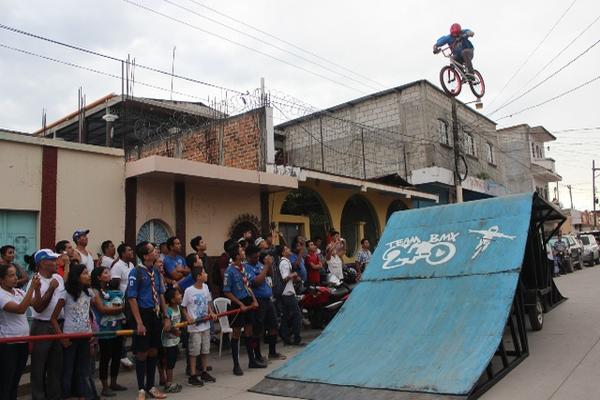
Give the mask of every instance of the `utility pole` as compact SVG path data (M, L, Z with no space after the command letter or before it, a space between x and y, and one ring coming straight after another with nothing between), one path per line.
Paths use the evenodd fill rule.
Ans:
M569 189L570 201L571 207L569 208L573 209L573 205L572 192L572 187L571 185L567 185L568 191Z
M455 203L462 203L463 201L462 183L459 174L460 143L460 140L458 130L458 125L456 104L456 100L454 97L451 99L452 113L452 129L453 137L454 159L454 172L455 194Z
M593 160L592 163L592 168L593 182L592 180L593 188L593 221L594 227L596 230L597 226L596 203L597 198L596 195L596 187L595 185L596 171L600 169L595 167L595 160Z

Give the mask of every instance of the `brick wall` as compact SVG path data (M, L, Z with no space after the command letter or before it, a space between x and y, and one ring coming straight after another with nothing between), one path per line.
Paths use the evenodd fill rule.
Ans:
M188 132L182 132L154 142L135 147L128 152L127 157L128 161L155 155L178 158L250 170L264 170L262 153L265 134L261 129L265 116L265 108L259 108L233 117L211 121L204 126Z

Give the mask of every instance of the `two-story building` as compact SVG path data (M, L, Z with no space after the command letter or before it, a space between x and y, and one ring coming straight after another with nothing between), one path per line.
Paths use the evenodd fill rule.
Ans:
M499 150L495 122L457 100L457 121L459 133L459 143L454 143L452 129L452 100L441 90L426 80L421 80L353 100L276 126L280 153L279 162L330 173L370 180L393 176L415 186L421 190L438 195L442 204L454 201L454 172L455 168L454 145L459 146L460 158L459 169L465 178L463 185L465 201L507 194L504 179L505 157ZM425 206L433 204L423 201L417 206Z
M562 181L561 176L556 172L554 160L545 156L547 143L557 139L552 134L542 126L531 127L527 123L497 130L501 146L507 157L506 174L507 186L511 194L536 191L547 200L552 200L549 190L549 183Z

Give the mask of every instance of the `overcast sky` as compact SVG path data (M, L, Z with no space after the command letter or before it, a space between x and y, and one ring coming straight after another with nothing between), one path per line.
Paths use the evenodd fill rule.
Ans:
M293 98L319 108L328 107L360 96L424 78L439 86L438 73L444 62L443 57L431 55L432 45L455 21L474 31L475 66L484 76L488 85L482 112L487 115L566 64L600 39L600 21L596 22L540 74L542 68L600 15L600 4L597 0L472 2L460 1L302 1L129 0L182 22L161 16L122 0L52 1L0 0L0 23L5 25L123 58L131 54L138 63L170 70L173 46L177 47L175 66L176 73L239 91L254 91L264 76L268 89L279 96ZM555 158L558 172L564 177L559 191L561 202L568 208L570 204L566 184L572 184L574 207L591 210L592 159L600 148L600 130L565 132L556 131L600 126L600 116L596 94L600 88L600 79L574 92L549 103L508 118L503 117L551 98L600 75L600 48L599 44L555 76L517 101L491 115L500 127L523 123L545 126L558 137L546 155ZM89 102L111 92L121 93L120 80L33 57L0 47L0 127L25 131L40 129L42 108L46 108L48 123L77 108L77 89L82 86ZM121 64L71 50L0 29L0 43L120 76ZM225 91L176 79L174 99L194 101L225 97ZM141 86L145 83L169 89L170 78L138 69L135 73L134 95L169 98L169 92ZM200 6L208 6L323 58L318 58ZM202 18L198 14L217 20L303 57L298 57ZM463 93L460 100L471 101L468 93Z

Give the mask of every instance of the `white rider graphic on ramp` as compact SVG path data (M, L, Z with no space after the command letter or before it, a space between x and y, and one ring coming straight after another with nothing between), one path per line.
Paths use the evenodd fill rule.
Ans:
M500 232L498 227L499 226L495 225L486 230L473 230L469 229L469 232L481 235L479 242L475 249L475 252L471 258L474 259L481 254L485 252L492 242L497 238L508 239L512 240L515 239L515 236L506 235Z

